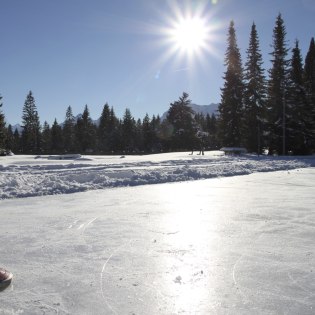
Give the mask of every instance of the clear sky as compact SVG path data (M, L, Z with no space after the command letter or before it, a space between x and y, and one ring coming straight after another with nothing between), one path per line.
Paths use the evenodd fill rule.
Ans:
M146 113L150 115L162 114L169 108L169 104L178 98L183 91L187 92L194 103L201 105L219 102L224 70L224 56L226 48L227 31L230 20L234 19L239 47L245 62L251 24L256 23L266 70L269 66L273 30L276 17L281 11L287 31L288 47L292 47L296 38L300 41L300 46L304 59L310 42L311 37L315 36L315 0L190 0L52 0L0 0L1 7L0 34L1 41L0 60L0 93L3 97L3 109L7 122L12 124L21 123L22 110L26 96L31 89L34 95L41 122L47 121L51 124L56 117L59 123L64 120L66 109L70 104L74 114L82 113L86 103L89 108L92 119L97 119L100 115L105 102L114 107L117 116L121 117L128 107L135 118L143 118ZM196 21L202 25L203 38L199 39L195 33L189 34L190 38L188 44L180 32L189 32L185 21Z

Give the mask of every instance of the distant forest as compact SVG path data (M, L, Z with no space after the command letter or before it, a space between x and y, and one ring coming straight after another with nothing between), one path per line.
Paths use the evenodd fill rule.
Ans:
M234 22L229 23L225 61L224 84L221 90L221 101L216 115L203 115L192 110L189 95L185 92L170 105L166 118L162 120L159 115L136 120L132 115L130 109L126 109L122 118L116 117L113 107L105 103L97 126L91 119L87 104L80 116L74 117L71 106L66 109L64 122L60 125L55 118L51 127L46 121L41 125L32 90L26 97L22 114L22 131L13 130L11 125L6 126L5 117L0 96L0 154L10 150L16 154L57 154L74 153L97 154L141 154L199 149L217 149L223 146L232 147L244 147L250 152L259 154L266 150L271 154L292 154L301 155L315 153L315 47L314 38L310 39L309 50L303 60L297 39L292 48L287 47L286 30L281 14L278 14L274 25L271 49L271 67L266 71L264 67L255 23L252 24L245 63L243 64L238 46Z

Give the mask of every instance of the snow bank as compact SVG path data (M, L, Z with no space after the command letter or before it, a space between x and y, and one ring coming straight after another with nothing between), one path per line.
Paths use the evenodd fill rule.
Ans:
M104 188L142 185L203 179L209 178L250 174L256 172L265 172L281 170L287 170L315 166L315 157L274 157L246 155L240 156L224 156L219 152L206 152L205 156L190 155L186 153L172 153L142 156L125 156L123 160L120 156L83 156L79 155L57 156L8 156L0 159L0 199L72 193Z

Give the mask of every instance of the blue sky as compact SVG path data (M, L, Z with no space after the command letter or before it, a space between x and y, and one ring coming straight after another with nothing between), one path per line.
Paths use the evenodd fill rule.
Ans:
M66 109L70 104L75 115L83 111L85 104L89 107L92 119L98 118L105 103L113 106L118 117L122 117L124 110L128 107L135 118L143 118L146 113L150 115L162 114L169 108L169 104L178 98L183 91L187 92L194 103L202 105L219 102L224 70L224 55L226 48L226 35L230 20L234 19L239 47L245 62L251 24L255 21L257 27L261 48L265 62L264 67L268 70L272 40L272 33L276 17L280 11L284 19L287 32L288 47L292 47L296 38L300 41L300 46L304 59L311 37L315 36L314 18L315 8L315 0L266 0L262 1L248 0L168 0L8 0L1 0L0 36L1 40L0 61L0 93L3 97L3 109L7 122L12 124L21 123L22 110L26 96L31 89L34 95L41 122L47 121L51 124L56 117L59 122L64 120ZM176 51L174 42L170 41L169 32L180 17L200 16L208 28L206 47L191 55L181 51Z

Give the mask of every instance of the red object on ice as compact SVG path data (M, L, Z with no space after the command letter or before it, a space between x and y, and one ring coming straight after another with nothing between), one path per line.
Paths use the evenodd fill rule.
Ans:
M1 288L10 284L13 277L13 274L12 273L8 271L3 268L0 268L0 288Z

